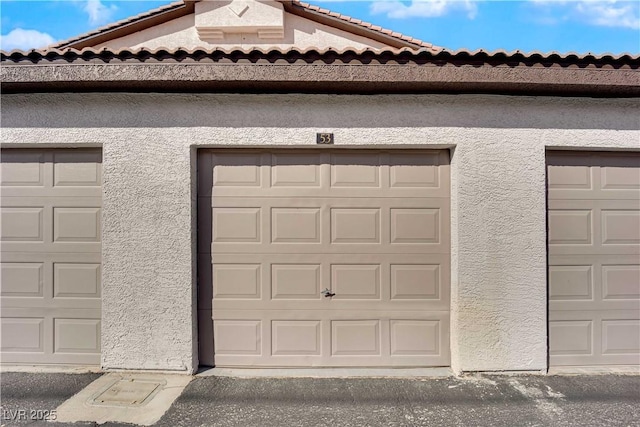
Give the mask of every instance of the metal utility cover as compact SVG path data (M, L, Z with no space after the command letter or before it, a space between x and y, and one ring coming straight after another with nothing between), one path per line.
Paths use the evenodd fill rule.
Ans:
M91 404L102 405L131 406L141 406L147 403L161 388L163 384L157 381L134 379L120 379L114 383L104 391L90 401Z
M606 153L550 152L548 156L547 176L548 180L549 319L549 340L550 366L640 365L640 153Z
M450 201L449 160L448 151L361 150L355 151L318 149L313 151L262 150L248 151L202 150L199 154L199 285L200 340L212 350L200 350L201 362L223 367L240 366L449 366L450 239L449 234Z
M100 149L1 149L1 275L2 282L1 301L2 363L31 364L99 365L100 361L101 301L101 192L102 174L101 153Z

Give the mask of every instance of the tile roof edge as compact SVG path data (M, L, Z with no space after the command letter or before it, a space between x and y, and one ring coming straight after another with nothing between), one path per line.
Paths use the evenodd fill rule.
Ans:
M356 26L367 31L377 33L382 36L393 38L405 43L412 44L419 48L428 48L434 51L439 51L444 49L442 48L416 38L392 31L359 19L353 18L347 15L321 8L299 0L277 0L284 4L291 4L302 8L309 12L323 15L328 18L337 19L345 23Z
M80 49L72 48L54 48L32 49L27 51L16 49L9 51L0 50L0 53L6 56L19 55L28 56L33 54L37 54L45 56L50 55L56 55L63 56L67 54L74 54L81 55L85 53L98 54L109 53L115 55L126 53L134 55L145 53L155 54L160 52L164 52L170 54L182 53L193 54L197 52L230 54L236 52L248 55L252 53L259 53L264 55L273 54L280 54L285 55L291 53L302 54L302 55L313 52L320 54L334 53L337 54L352 53L359 54L367 53L382 54L386 53L399 54L406 52L412 54L417 54L427 52L431 54L435 54L432 50L425 48L416 49L408 47L396 48L391 47L379 49L369 48L344 48L340 49L332 48L323 48L312 46L304 48L292 48L286 49L253 47L255 48L244 48L240 47L226 48L219 47L211 48L204 47L186 48L172 48L161 46L156 48L149 48L145 47L135 48L120 48L115 50L104 47L99 48L89 47L85 47Z
M527 57L539 56L545 58L549 58L553 56L557 56L561 58L565 58L574 57L580 59L591 57L597 59L608 57L615 59L626 57L633 59L640 59L640 54L634 54L630 52L622 52L617 54L610 52L597 53L589 52L582 53L574 51L561 52L559 51L544 51L536 50L532 51L496 49L495 50L477 49L472 50L463 48L454 50L447 49L443 49L441 53L447 53L454 56L467 54L471 56L484 55L495 57L501 55L512 57L519 55Z
M48 47L53 48L64 48L69 45L72 45L86 39L98 36L110 31L150 18L178 9L185 7L192 2L179 0L168 4L149 10L127 18L117 21L108 24L73 37L68 39L56 42Z
M613 54L609 53L597 54L587 53L587 54L552 52L547 53L536 51L531 52L498 50L494 51L477 50L473 51L460 49L455 51L443 50L435 52L429 48L421 48L417 49L408 47L375 49L371 48L346 48L342 49L309 47L303 49L297 48L284 49L272 48L208 48L204 47L188 48L170 48L166 47L150 48L123 48L114 50L106 48L85 47L81 49L69 48L55 48L35 49L24 51L15 49L10 51L1 51L3 61L11 59L18 60L22 57L27 58L38 56L54 59L58 57L65 58L73 56L94 55L111 55L115 56L130 55L134 57L142 54L147 55L156 55L160 53L165 53L169 55L192 55L199 52L210 54L216 53L226 55L237 53L244 55L258 54L263 55L306 55L312 53L323 55L335 54L339 55L350 54L361 55L370 54L382 56L387 55L398 55L414 57L427 55L443 59L452 58L475 58L479 60L506 58L528 60L532 59L549 61L560 60L577 60L582 61L590 59L599 61L606 60L620 61L625 59L633 61L640 61L640 55L633 55L629 53Z

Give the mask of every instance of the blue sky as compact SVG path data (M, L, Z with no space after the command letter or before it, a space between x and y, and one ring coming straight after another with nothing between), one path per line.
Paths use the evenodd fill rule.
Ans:
M596 53L640 53L640 0L626 1L568 0L528 0L514 1L440 0L324 1L306 0L311 3L418 38L449 49L519 50L524 51ZM174 0L148 1L124 0L115 1L103 0L0 0L1 34L0 44L3 50L39 48L58 40L63 40L104 25L172 2Z

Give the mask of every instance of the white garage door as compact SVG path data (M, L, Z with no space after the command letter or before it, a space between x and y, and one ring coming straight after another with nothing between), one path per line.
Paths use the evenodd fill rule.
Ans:
M96 365L100 363L101 273L101 152L97 149L3 149L1 153L1 339L2 364L67 364Z
M548 155L549 300L549 330L550 362L551 366L568 365L640 365L640 155L636 153L573 153L552 153Z
M213 318L213 346L215 366L449 366L450 237L449 164L447 151L222 151L204 150L199 153L199 221L201 339L206 340L206 317Z

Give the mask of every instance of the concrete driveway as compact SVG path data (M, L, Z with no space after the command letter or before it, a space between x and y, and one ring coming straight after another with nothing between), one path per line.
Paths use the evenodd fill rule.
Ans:
M335 378L254 378L196 377L156 425L163 426L424 426L441 425L468 426L640 426L640 375L595 375L591 376L474 376L425 379ZM52 410L95 379L96 374L43 374L5 373L1 375L2 425L53 425L46 421L31 419L16 420L10 417L18 410ZM54 425L92 425L85 423L67 424L58 423Z

